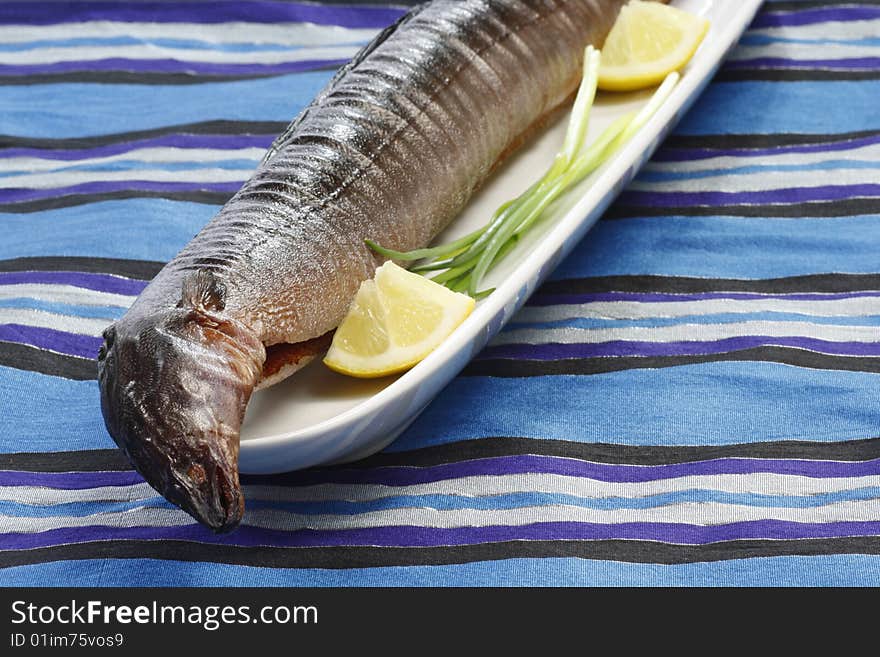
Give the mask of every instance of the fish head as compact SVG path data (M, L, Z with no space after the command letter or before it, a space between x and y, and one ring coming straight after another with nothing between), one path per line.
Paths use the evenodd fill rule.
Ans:
M223 313L222 297L194 294L184 284L184 294L177 306L146 313L134 309L104 332L98 363L102 413L109 433L144 479L168 499L217 532L232 531L240 522L245 508L238 475L239 432L246 407L262 369L266 351L254 331Z

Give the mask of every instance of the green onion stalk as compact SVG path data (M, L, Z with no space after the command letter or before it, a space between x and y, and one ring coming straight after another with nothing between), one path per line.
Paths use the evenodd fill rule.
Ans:
M589 45L585 50L583 79L577 93L562 147L546 173L519 196L501 205L486 225L452 242L432 247L403 252L385 248L371 240L365 241L369 247L383 256L400 261L421 261L410 269L421 273L438 272L430 279L454 291L466 293L477 299L482 299L494 290L479 290L482 281L489 271L509 253L529 230L539 222L550 205L605 163L642 128L668 97L679 78L678 73L670 73L641 110L623 115L611 123L591 145L585 145L591 110L595 99L600 61L600 52Z

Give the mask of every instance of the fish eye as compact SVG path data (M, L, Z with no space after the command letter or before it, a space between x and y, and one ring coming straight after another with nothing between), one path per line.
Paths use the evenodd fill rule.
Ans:
M103 331L102 336L104 340L104 344L102 347L102 349L105 344L107 349L112 348L115 341L116 333L115 325L111 325Z
M116 335L116 330L114 325L111 325L104 330L102 334L104 341L101 345L97 357L99 361L103 361L106 357L109 351L114 346Z

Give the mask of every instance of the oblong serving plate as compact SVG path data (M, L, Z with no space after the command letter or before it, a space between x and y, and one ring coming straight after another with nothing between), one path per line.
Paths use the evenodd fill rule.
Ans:
M404 375L374 380L360 380L338 375L316 361L284 382L255 394L249 405L242 432L240 468L243 473L277 473L329 462L355 460L379 450L392 442L509 319L550 272L585 234L653 152L662 139L696 98L758 10L762 0L678 0L671 4L710 19L711 29L667 101L638 134L605 165L553 207L551 214L487 277L484 286L497 288L440 347ZM513 157L486 184L437 242L444 242L467 233L483 225L501 203L520 194L550 164L561 145L568 116L563 116ZM629 94L599 94L592 112L588 140L592 140L619 115L643 106L651 92Z

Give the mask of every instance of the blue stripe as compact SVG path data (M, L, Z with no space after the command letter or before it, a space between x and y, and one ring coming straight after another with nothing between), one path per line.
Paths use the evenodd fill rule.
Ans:
M728 313L701 315L685 315L677 317L654 317L641 319L576 317L553 321L533 322L517 321L516 317L503 329L501 333L522 329L554 329L565 328L588 329L616 329L630 327L652 328L688 324L719 325L749 321L787 321L808 322L814 324L840 326L880 326L880 315L849 317L835 316L827 317L804 314L773 312L752 312L750 313ZM663 312L663 306L658 303L657 310L658 314Z
M0 114L3 118L3 132L34 137L54 138L73 137L142 130L219 119L250 121L288 121L293 119L333 75L333 71L313 71L264 79L192 85L146 85L77 83L16 86L5 87L0 98ZM137 108L144 111L120 111L120 108ZM41 112L34 112L33 107L39 107Z
M876 124L876 100L880 92L880 81L793 82L779 83L762 81L729 83L716 82L708 86L682 121L676 131L680 134L766 133L826 133L859 131ZM832 97L834 101L834 111L821 111Z
M76 502L47 505L30 505L0 500L0 514L12 517L32 517L36 518L51 517L82 517L100 513L122 512L145 508L153 509L158 508L172 509L178 508L159 496L128 502Z
M250 586L499 586L716 586L720 584L744 586L880 586L880 555L834 555L825 556L762 557L727 561L672 565L638 564L570 558L514 559L442 566L419 566L336 569L282 569L145 559L111 559L79 560L11 567L0 571L0 585L12 586L241 586L243 582Z
M878 271L876 254L880 249L880 231L876 230L880 217L874 215L826 219L780 219L729 217L651 217L599 222L575 250L551 275L552 279L632 274L648 274L732 278L769 278L826 272L871 273Z
M217 213L218 206L157 199L132 199L123 201L109 201L34 213L2 215L3 238L0 242L0 259L26 256L54 256L58 254L168 261ZM52 239L35 240L33 235L51 235Z
M16 429L0 431L0 452L9 453L23 451L33 452L115 448L115 444L107 433L99 408L99 393L96 381L77 381L6 367L0 366L0 399L15 399L14 403L2 403L4 426ZM47 409L59 409L57 413L47 412Z
M38 137L70 137L154 128L165 125L217 119L250 120L290 120L308 103L333 74L328 71L313 71L268 79L183 86L155 85L51 84L5 88L0 105L8 131ZM720 132L843 132L861 130L875 118L875 100L880 92L880 81L854 82L793 82L782 85L767 82L719 83L710 86L683 120L677 132L681 134L716 134ZM803 107L816 107L829 97L837 98L838 112L830 113L801 111ZM150 108L150 112L126 113L117 111L121 106ZM42 107L39 115L31 111L31 107ZM774 112L765 111L771 105L781 109ZM83 106L89 107L89 113L81 112Z
M851 39L811 38L785 37L777 35L772 36L768 35L753 33L746 33L740 40L739 44L743 46L758 46L771 45L779 43L788 43L816 45L820 47L825 44L863 46L868 47L880 45L880 37L873 38Z
M715 445L791 439L827 442L877 436L876 392L880 377L873 373L815 370L762 362L717 362L655 370L646 369L581 376L546 376L522 378L467 377L454 380L401 437L388 447L388 451L399 451L482 436L509 435L593 442L611 442L638 445Z
M111 306L89 306L50 302L24 297L18 298L0 299L0 308L18 308L31 309L88 318L117 319L123 315L126 308Z
M847 159L826 161L797 165L758 165L683 171L648 169L643 170L636 178L642 182L659 182L675 180L698 179L716 176L729 176L733 175L772 172L807 171L849 169L880 169L880 161Z
M248 499L247 506L249 510L267 510L309 515L352 515L376 511L409 508L425 508L443 511L461 509L494 510L518 509L532 506L561 505L600 510L652 509L671 504L690 503L718 503L754 507L791 508L814 508L840 502L880 499L880 487L865 487L840 492L801 496L793 495L766 495L705 490L692 490L635 498L610 497L606 498L589 498L565 494L517 493L477 497L449 495L402 495L362 502L335 501L321 502L278 502L259 499ZM176 508L162 498L157 496L129 502L76 502L48 505L32 505L0 500L0 514L12 517L82 517L99 513L122 512L145 508Z
M705 445L791 439L825 442L876 436L877 428L874 410L880 377L871 373L800 369L772 363L749 362L741 363L710 363L659 370L638 370L583 376L555 376L515 379L472 377L455 379L402 436L387 449L393 452L488 435L519 435L529 437L642 445ZM10 404L5 416L16 431L0 433L0 452L113 448L96 407L98 393L96 381L74 381L8 368L0 368L5 390L16 390L16 404ZM57 431L57 418L44 412L46 408L64 408L66 431ZM534 413L530 409L548 409L548 400L553 400L554 413Z

